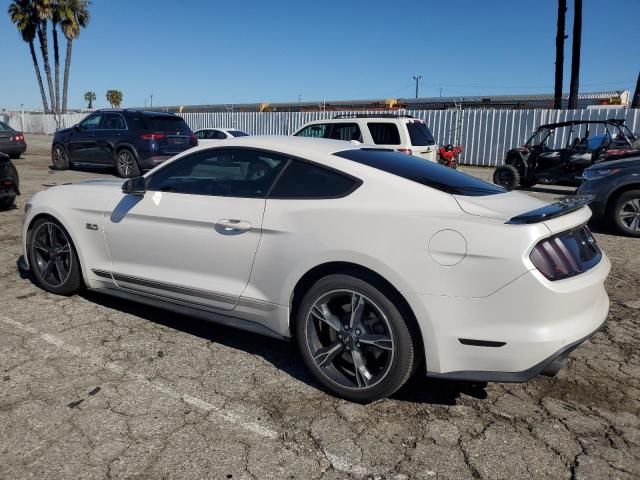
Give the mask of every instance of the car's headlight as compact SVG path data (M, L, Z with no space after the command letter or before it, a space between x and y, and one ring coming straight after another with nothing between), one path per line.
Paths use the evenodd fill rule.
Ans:
M588 169L583 172L582 178L585 180L592 180L597 179L611 175L617 173L622 169L594 169L592 170Z

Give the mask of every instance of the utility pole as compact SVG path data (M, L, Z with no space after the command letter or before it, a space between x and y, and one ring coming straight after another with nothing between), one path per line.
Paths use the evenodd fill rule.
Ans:
M631 104L631 108L640 108L640 74L639 72L638 76L635 90Z
M298 103L301 103L301 94L298 94Z
M153 94L150 94L150 107L153 107Z
M570 91L568 103L568 109L578 109L579 82L580 64L581 39L582 27L582 0L574 0L574 20L573 27L572 50L571 78L570 81Z
M415 96L416 99L419 98L419 81L423 78L422 75L414 75L413 78L416 81Z

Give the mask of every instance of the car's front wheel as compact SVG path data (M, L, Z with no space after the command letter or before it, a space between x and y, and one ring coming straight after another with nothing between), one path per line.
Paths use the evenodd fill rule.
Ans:
M7 196L0 198L0 211L8 210L12 208L14 206L15 202L15 195L9 195L11 196Z
M640 237L640 190L631 190L620 195L615 202L612 209L612 219L614 224L621 233L631 236Z
M296 334L297 342L306 365L320 383L338 396L357 402L369 402L390 396L408 380L418 357L416 335L408 326L398 308L386 293L384 288L350 275L335 274L320 279L305 293L296 315Z
M516 188L520 183L520 175L516 167L509 165L504 165L496 168L494 172L493 179L494 184L499 185L510 191Z
M53 145L52 154L52 165L54 169L59 170L65 170L70 168L70 161L69 156L64 146L60 144Z
M62 295L70 295L76 293L81 288L81 278L78 257L74 246L68 233L60 223L49 217L45 217L37 219L29 232L27 242L27 252L30 266L37 283L44 289L50 292Z

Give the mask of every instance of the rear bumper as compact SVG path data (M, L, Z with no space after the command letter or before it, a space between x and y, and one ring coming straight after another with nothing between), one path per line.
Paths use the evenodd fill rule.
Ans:
M13 142L9 144L0 144L0 152L9 155L14 155L21 154L25 152L27 147L26 142Z
M525 370L515 372L493 371L482 371L474 370L443 373L427 372L427 377L440 379L464 381L487 382L518 383L526 382L540 375L553 376L564 366L571 352L573 351L596 333L604 326L604 321L596 330L564 347L537 364Z
M601 261L589 271L566 280L549 281L536 270L529 271L488 297L474 298L432 295L415 295L409 303L419 301L420 305L412 305L414 312L423 311L423 318L417 315L422 328L427 362L428 376L463 380L520 382L528 380L541 373L555 373L570 352L601 328L608 314L609 302L604 283L610 269L610 262L604 254Z
M140 158L139 163L140 168L146 170L151 169L164 162L172 157L171 155L155 155L145 158Z

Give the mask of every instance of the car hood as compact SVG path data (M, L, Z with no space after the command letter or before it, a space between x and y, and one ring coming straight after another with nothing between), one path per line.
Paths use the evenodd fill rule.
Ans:
M468 214L488 218L492 218L506 221L518 215L549 205L549 203L538 199L523 193L514 191L499 194L480 196L469 196L453 195L461 209Z
M605 170L617 168L640 167L640 154L632 157L616 160L612 160L598 163L588 168L587 170L596 170L605 169Z

